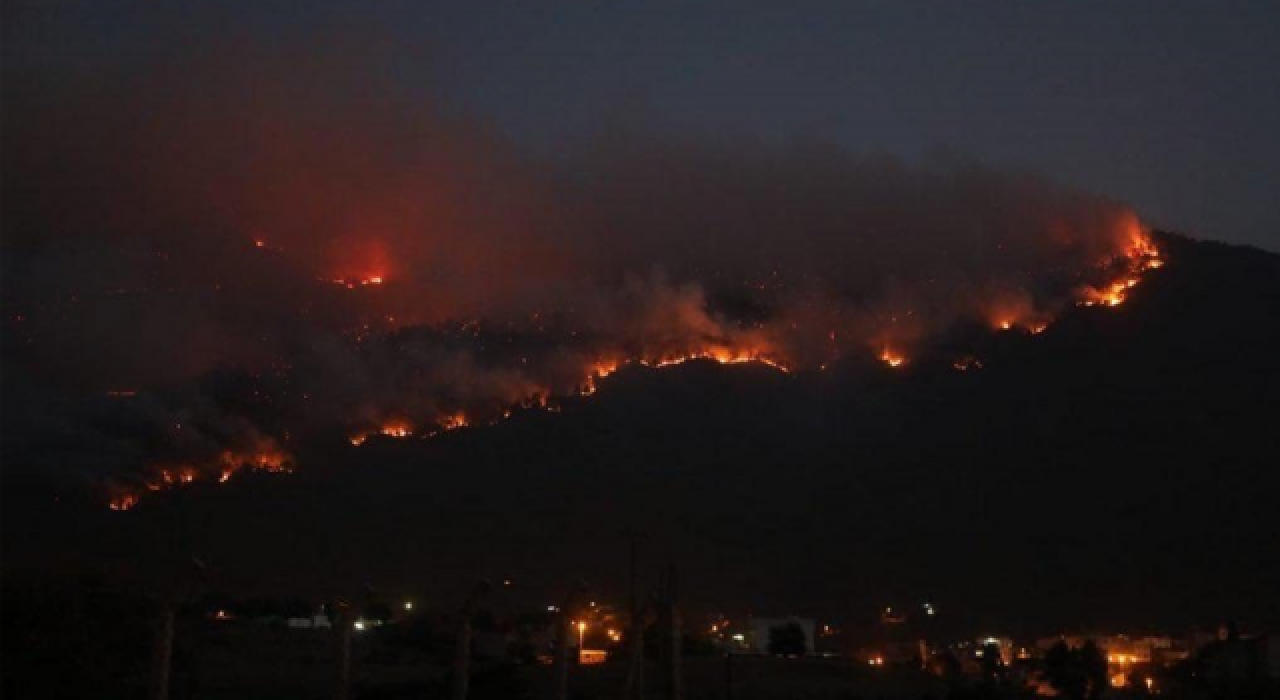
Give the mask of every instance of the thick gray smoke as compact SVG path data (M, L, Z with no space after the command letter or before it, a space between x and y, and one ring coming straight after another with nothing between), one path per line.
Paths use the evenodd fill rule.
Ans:
M543 162L425 97L408 98L384 77L376 60L339 41L330 53L239 45L235 51L201 51L164 69L87 82L49 77L5 81L3 156L5 421L7 466L62 464L127 480L155 481L157 470L192 469L207 479L271 455L271 467L287 461L290 437L328 426L360 436L396 422L418 432L499 418L508 408L590 389L592 373L628 360L659 361L695 355L765 359L801 370L885 350L906 354L960 324L1003 318L1027 324L1050 318L1099 265L1123 250L1140 226L1127 207L1022 173L1001 173L970 164L911 165L815 143L787 146L673 134L660 127L600 131L556 163Z

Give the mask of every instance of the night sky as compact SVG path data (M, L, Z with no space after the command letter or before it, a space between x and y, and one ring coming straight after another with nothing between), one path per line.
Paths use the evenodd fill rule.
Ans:
M653 3L559 6L221 2L203 7L128 3L17 1L4 5L2 352L6 560L37 570L105 570L143 578L197 553L216 564L226 586L323 596L356 581L443 594L479 574L528 581L520 603L541 608L572 570L620 598L623 527L650 531L650 575L664 557L682 564L695 605L865 615L887 601L932 599L1002 625L1214 623L1229 614L1275 623L1277 398L1280 220L1280 13L1266 3L827 3Z
M825 139L861 152L888 153L916 160L953 153L1001 166L1038 170L1063 181L1131 203L1152 224L1208 238L1280 249L1274 194L1280 187L1280 89L1274 75L1280 60L1280 15L1269 2L1074 2L1039 8L1016 2L924 3L814 3L799 9L771 3L643 3L621 7L392 2L367 4L234 2L158 7L151 3L6 3L5 75L8 85L66 71L147 71L206 41L232 54L237 41L261 40L324 46L346 55L373 56L371 70L388 75L401 95L427 95L503 131L521 144L553 155L580 145L583 136L616 121L636 120L696 134L732 134L784 144L805 139Z

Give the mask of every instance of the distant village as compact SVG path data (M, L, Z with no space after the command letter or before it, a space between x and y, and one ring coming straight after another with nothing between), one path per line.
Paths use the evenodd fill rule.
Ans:
M852 633L832 623L801 616L748 616L740 620L714 614L697 621L682 619L676 607L650 601L634 614L647 624L632 631L627 607L604 601L571 599L526 613L499 618L476 607L467 618L425 610L408 597L395 603L379 602L344 609L328 603L309 609L236 609L234 605L203 611L206 619L216 624L278 627L304 634L349 635L353 645L420 636L452 650L452 664L465 663L469 670L495 664L581 668L557 671L567 688L572 676L617 667L622 697L682 697L672 689L685 682L680 668L713 663L723 668L713 697L733 698L748 682L753 664L793 663L845 668L867 688L882 680L888 685L876 697L906 697L890 690L912 679L949 688L966 688L982 697L1251 697L1280 688L1280 639L1225 623L1216 629L1180 634L1068 633L1021 640L997 633L943 640L934 630L939 611L928 601L906 610L890 607L880 609L876 625ZM646 695L636 694L644 672L653 677Z

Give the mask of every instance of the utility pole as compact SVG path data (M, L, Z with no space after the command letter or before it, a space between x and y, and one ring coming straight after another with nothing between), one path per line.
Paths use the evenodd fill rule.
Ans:
M480 580L472 589L460 613L452 673L452 700L465 700L469 690L469 666L473 628L472 619L479 602L493 587L487 580Z
M160 603L159 617L157 621L154 640L150 696L151 700L168 700L169 695L175 620L175 603L172 598L166 596Z
M564 599L560 607L557 623L556 652L554 674L555 689L553 697L557 700L567 700L568 678L568 651L570 640L572 636L570 612L586 589L585 583L578 581L571 589Z
M632 628L629 639L631 656L624 696L626 700L642 700L644 696L645 634L645 630L656 606L657 601L651 596L634 618Z
M725 674L724 678L725 688L725 700L732 700L733 696L733 680L732 665L733 656L732 651L726 648L725 653Z
M205 577L209 572L209 568L200 558L190 557L183 566L173 573L169 581L156 594L159 609L153 638L152 661L149 695L150 700L169 700L172 672L172 661L177 611L180 604L193 596L196 589L202 586Z
M642 535L638 531L628 528L625 533L628 539L629 549L629 581L628 586L630 625L634 628L639 611L637 595L637 579L639 542Z
M639 549L642 533L632 528L628 527L624 533L628 540L629 558L629 575L628 586L629 608L629 627L626 640L631 647L631 665L629 669L626 688L626 699L644 698L644 629L645 625L644 614L638 601L638 569Z
M334 604L334 626L336 653L337 657L334 694L335 700L347 700L350 696L351 674L351 657L352 635L354 623L354 610L351 603L341 600Z
M677 588L677 577L675 565L670 565L668 579L668 609L670 624L670 662L669 666L671 687L670 696L671 700L682 700L683 695L681 658L682 654L681 641L681 629L682 623L678 605Z

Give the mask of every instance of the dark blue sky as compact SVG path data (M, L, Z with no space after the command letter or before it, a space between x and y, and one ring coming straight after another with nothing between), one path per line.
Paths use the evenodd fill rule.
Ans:
M621 116L697 134L725 133L783 143L816 139L914 159L947 152L999 165L1040 170L1062 181L1131 202L1151 223L1204 237L1280 249L1280 133L1280 7L1273 2L1163 2L780 3L457 3L297 3L307 9L257 2L209 3L210 7L150 7L151 3L61 3L53 11L35 2L6 9L6 59L29 76L58 66L162 63L194 38L223 34L328 41L337 27L378 43L378 60L404 90L442 98L450 109L474 115L540 152L557 152Z

